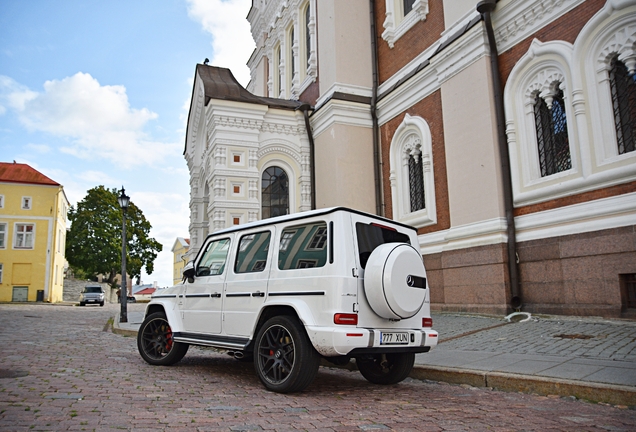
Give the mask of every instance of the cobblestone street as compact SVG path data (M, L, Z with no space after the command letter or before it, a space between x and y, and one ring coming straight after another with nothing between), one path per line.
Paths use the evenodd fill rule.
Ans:
M145 363L137 353L135 339L112 333L107 322L118 311L118 305L108 304L104 307L79 307L38 304L0 304L0 431L76 430L187 431L315 430L331 431L362 430L438 431L445 430L598 430L625 431L636 430L636 412L625 408L583 402L574 399L501 392L484 389L409 379L398 385L385 387L370 384L358 373L341 369L321 368L317 380L304 392L287 396L265 391L250 365L209 350L192 347L183 361L173 367L153 367ZM145 304L129 304L129 310L142 311Z

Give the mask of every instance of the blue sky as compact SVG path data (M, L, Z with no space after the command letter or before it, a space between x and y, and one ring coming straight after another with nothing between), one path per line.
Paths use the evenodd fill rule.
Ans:
M245 64L254 47L246 18L252 0L27 0L1 0L0 5L0 161L26 163L63 185L67 196L72 205L83 199L88 189L100 185L113 189L123 186L153 226L152 236L162 243L163 251L155 262L155 273L142 276L142 282L169 286L172 280L172 246L177 236L189 237L189 175L183 155L186 122L196 64L209 57L211 64L230 68L242 84L247 85L250 73Z

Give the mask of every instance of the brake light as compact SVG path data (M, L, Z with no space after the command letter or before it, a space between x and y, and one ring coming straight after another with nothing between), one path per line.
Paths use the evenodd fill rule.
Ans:
M379 227L379 228L388 230L397 232L397 229L384 225L376 223L371 223L370 225L375 227Z
M422 318L422 327L425 328L432 328L433 324L433 322L432 318Z
M335 324L346 325L357 325L358 321L358 316L357 314L345 313L338 313L334 314L334 322Z

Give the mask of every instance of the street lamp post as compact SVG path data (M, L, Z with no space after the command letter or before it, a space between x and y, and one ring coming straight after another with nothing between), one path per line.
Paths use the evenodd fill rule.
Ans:
M121 280L121 284L120 301L121 305L120 316L120 322L124 323L128 322L127 317L127 288L126 265L126 213L130 201L130 197L126 195L124 187L122 186L121 194L118 198L119 205L122 209L123 222L122 223L122 247Z

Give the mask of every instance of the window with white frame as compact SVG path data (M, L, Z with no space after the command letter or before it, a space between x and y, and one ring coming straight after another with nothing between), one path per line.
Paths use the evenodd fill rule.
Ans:
M424 21L429 11L428 0L386 0L386 16L383 25L385 29L382 34L382 38L387 41L390 48L394 47L395 42L419 21Z
M393 216L396 220L420 227L437 223L433 167L432 138L428 124L423 118L406 114L403 121L394 133L390 149L390 181L392 193Z
M21 208L24 210L30 210L32 207L32 198L27 196L23 196L22 199L22 203Z
M6 248L7 223L0 223L0 249L2 249Z
M0 195L0 208L4 208L4 195Z
M34 242L35 226L34 224L24 223L16 223L15 226L14 249L33 249Z
M2 283L3 279L3 265L4 264L0 263L0 283Z

